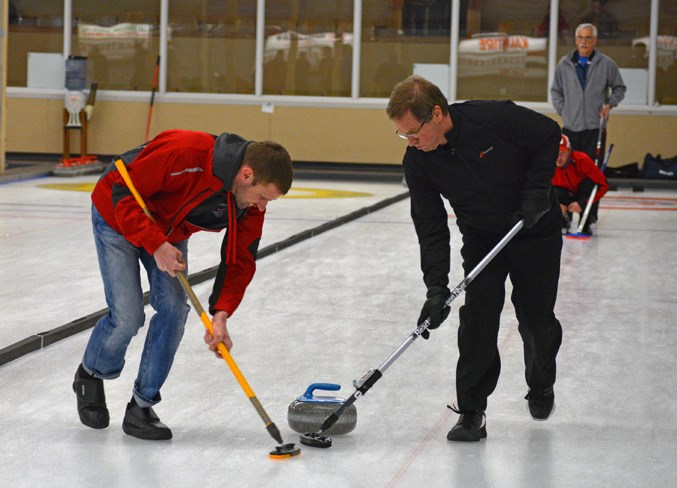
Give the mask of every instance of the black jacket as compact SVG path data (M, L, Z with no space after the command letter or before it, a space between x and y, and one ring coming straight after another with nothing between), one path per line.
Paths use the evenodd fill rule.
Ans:
M448 143L431 152L424 152L409 146L405 154L403 165L411 197L411 213L421 248L421 265L426 286L447 286L450 263L448 216L442 197L448 200L457 218L457 224L462 234L473 232L484 232L491 238L504 236L515 222L514 216L525 193L551 194L552 210L530 231L520 231L521 235L540 235L560 233L559 209L550 185L555 168L561 133L558 123L547 117L508 101L471 101L449 105L453 128L446 135Z

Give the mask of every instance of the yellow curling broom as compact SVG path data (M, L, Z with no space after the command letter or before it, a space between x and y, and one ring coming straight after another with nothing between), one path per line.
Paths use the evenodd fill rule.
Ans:
M259 415L265 424L268 432L280 445L268 454L271 459L283 459L299 455L301 450L292 443L284 444L279 430L270 418L259 401L223 342L219 342L218 350ZM206 329L213 335L213 328L210 320L182 271L176 271L176 276L188 297ZM118 158L115 165L135 199L149 219L153 222L155 221L145 203L135 187L123 161Z

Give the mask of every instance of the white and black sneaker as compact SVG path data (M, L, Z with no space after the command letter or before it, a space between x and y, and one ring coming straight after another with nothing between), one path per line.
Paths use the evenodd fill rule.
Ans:
M467 442L478 441L483 438L487 438L486 425L486 416L484 411L478 410L462 412L453 407L449 406L447 407L460 415L459 419L454 427L448 432L447 439L450 441L458 441Z
M544 421L548 419L555 409L555 400L554 389L551 387L544 390L538 390L530 389L525 398L528 402L528 406L529 412L533 419L539 421Z

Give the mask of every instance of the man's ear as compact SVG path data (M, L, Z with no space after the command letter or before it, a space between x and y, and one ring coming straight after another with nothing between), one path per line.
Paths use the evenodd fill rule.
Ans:
M243 179L246 181L254 177L254 173L251 167L245 166L241 169L241 174Z

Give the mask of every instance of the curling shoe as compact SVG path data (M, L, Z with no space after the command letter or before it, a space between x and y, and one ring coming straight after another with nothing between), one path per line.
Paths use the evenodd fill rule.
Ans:
M566 235L570 232L571 222L571 214L569 213L564 213L562 217L562 235Z
M460 414L459 420L453 428L448 432L447 439L450 441L458 441L467 442L478 441L483 438L487 438L486 425L486 416L484 411L480 410L461 412L452 407L448 407L452 410Z
M534 420L540 421L544 421L548 419L554 410L555 406L555 400L554 391L552 387L542 390L532 390L531 388L525 398L528 402L528 407L530 414Z
M76 394L77 400L77 406L79 417L82 423L87 426L96 429L102 429L109 426L110 417L106 404L105 394L103 380L95 377L86 372L81 364L76 372L73 384L73 389Z
M131 436L146 440L168 440L172 438L172 432L166 425L161 422L151 407L140 407L133 398L128 404L122 426L124 432Z

